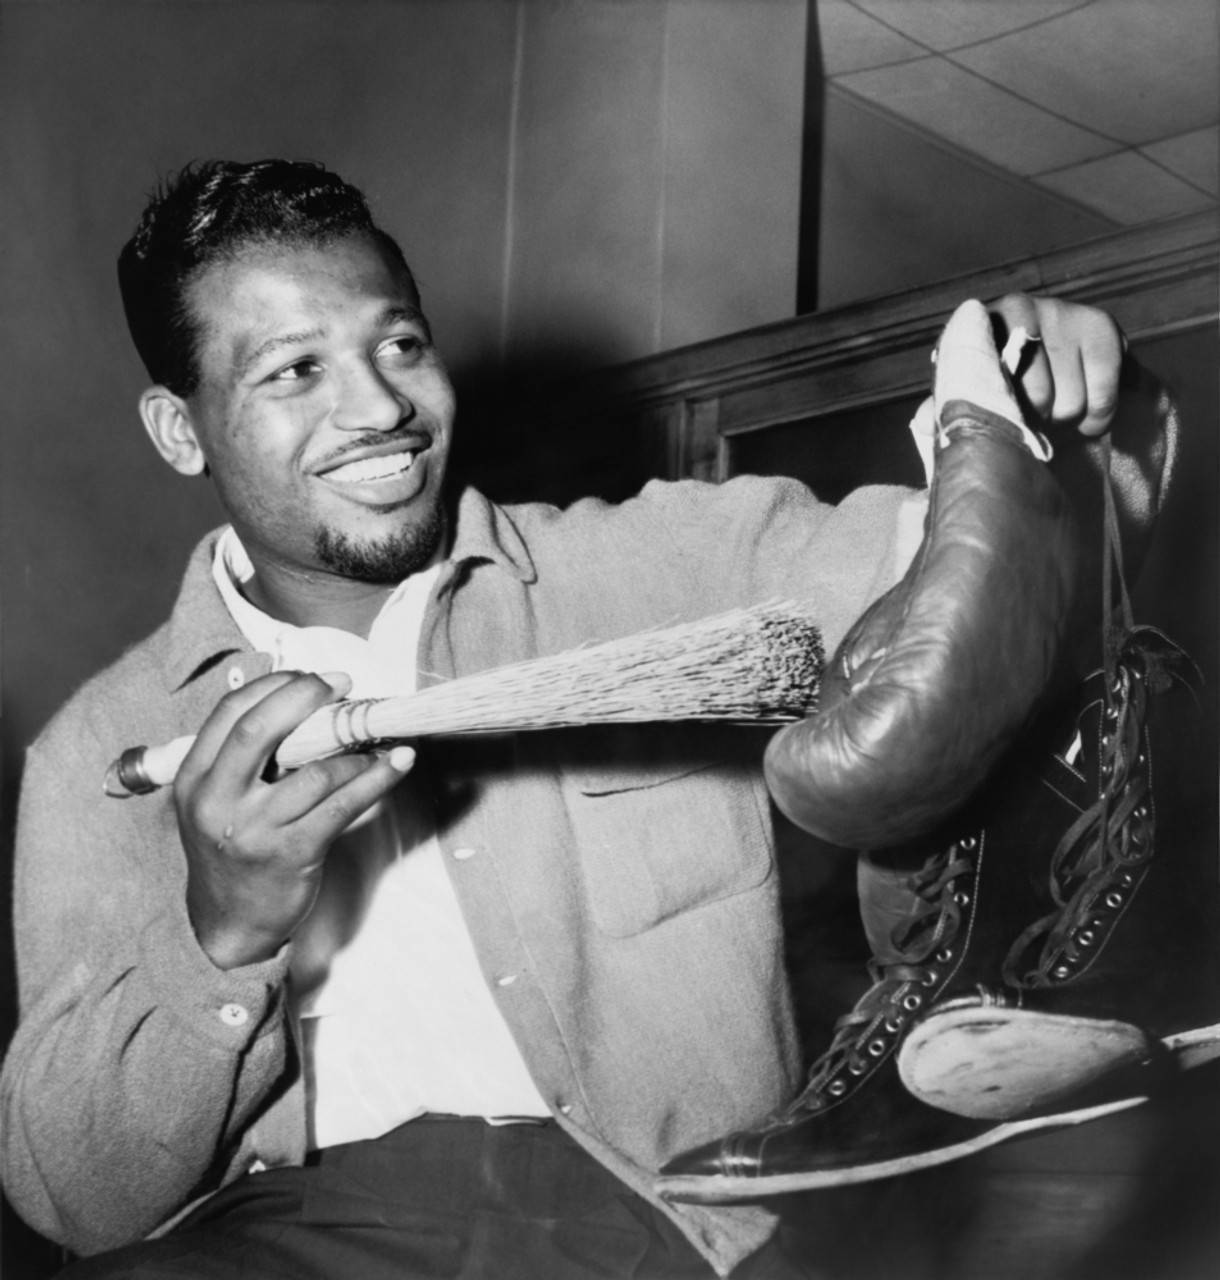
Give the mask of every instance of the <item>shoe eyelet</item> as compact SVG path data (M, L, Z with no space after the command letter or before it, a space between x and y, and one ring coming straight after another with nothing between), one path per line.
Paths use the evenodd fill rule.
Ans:
M885 1030L891 1033L896 1033L901 1030L904 1021L899 1017L892 1017L886 1019L883 1024Z
M886 1049L886 1044L884 1040L878 1038L869 1042L867 1046L867 1051L869 1055L875 1058L881 1057L884 1053Z
M859 1062L851 1062L848 1067L849 1073L854 1076L860 1076L864 1074L867 1068L866 1064Z
M970 901L970 895L963 891L959 891L953 894L953 902L960 907L965 907L969 905Z
M848 1085L844 1080L836 1078L830 1082L827 1088L827 1092L834 1097L842 1097L847 1091Z
M1137 819L1144 820L1149 816L1149 809L1147 805L1141 804L1134 809L1134 815Z
M1106 906L1116 910L1122 906L1124 901L1123 895L1116 891L1112 891L1105 896L1104 902Z
M1129 872L1122 872L1119 877L1119 884L1124 888L1130 888L1134 883L1134 876Z
M1071 967L1067 964L1059 964L1052 972L1052 976L1056 979L1061 981L1068 979L1071 975Z
M916 993L911 993L904 997L902 1001L902 1007L908 1011L914 1011L920 1008L922 1004L922 997Z
M929 969L920 979L921 985L928 987L933 987L939 982L939 973L934 969Z
M1076 940L1079 945L1086 948L1091 947L1095 941L1096 937L1095 933L1091 930L1087 929L1082 929L1076 935Z
M951 948L946 947L935 954L934 958L938 963L945 964L949 963L953 958L953 952Z

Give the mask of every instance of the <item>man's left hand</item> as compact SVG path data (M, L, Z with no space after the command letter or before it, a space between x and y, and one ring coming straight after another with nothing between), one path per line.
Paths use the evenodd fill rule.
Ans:
M1011 294L992 304L988 309L999 325L998 343L1001 347L1018 325L1038 341L1027 345L1013 378L1024 411L1035 421L1075 427L1085 436L1099 436L1108 429L1118 404L1120 373L1126 342L1116 322L1105 311L1060 299Z

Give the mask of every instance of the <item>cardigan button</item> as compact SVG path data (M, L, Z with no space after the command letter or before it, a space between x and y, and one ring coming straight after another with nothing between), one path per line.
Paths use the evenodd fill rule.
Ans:
M229 668L226 678L228 686L230 690L236 690L242 688L247 680L241 667L235 665Z
M250 1016L249 1010L243 1005L236 1003L229 1003L222 1006L218 1011L219 1018L225 1025L236 1028L244 1026L249 1020Z

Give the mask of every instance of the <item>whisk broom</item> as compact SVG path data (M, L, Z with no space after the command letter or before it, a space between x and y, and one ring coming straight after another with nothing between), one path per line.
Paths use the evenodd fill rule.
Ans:
M815 709L823 661L820 633L807 608L791 602L772 602L666 628L655 629L455 679L406 696L337 702L315 712L285 739L275 755L281 769L290 769L335 753L403 739L477 732L523 731L592 724L637 723L686 720L776 724L799 719ZM145 793L171 782L195 739L186 736L160 746L129 748L110 766L103 786L107 794L119 797Z

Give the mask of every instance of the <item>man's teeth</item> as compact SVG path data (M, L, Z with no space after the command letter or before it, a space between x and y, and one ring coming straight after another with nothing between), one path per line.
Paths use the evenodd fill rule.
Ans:
M412 466L416 453L409 451L405 451L388 455L363 459L344 464L328 471L326 475L327 480L349 483L357 483L387 479L403 473Z

